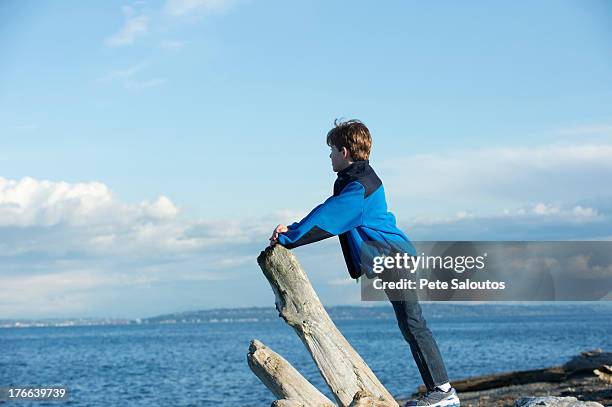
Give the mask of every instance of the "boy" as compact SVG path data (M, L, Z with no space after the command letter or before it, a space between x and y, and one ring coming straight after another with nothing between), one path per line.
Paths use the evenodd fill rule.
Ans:
M357 120L341 122L336 121L327 135L327 143L331 149L330 156L333 170L337 175L332 196L316 207L303 219L288 226L278 225L274 230L270 240L271 245L278 243L290 249L338 235L346 264L351 278L358 279L363 273L363 262L359 252L361 246L370 242L392 245L400 240L415 256L415 252L408 238L396 225L394 214L388 212L382 182L369 164L369 157L372 141L369 131L363 123ZM446 370L437 345L422 315L418 300L391 300L390 292L385 291L393 306L401 333L408 343L420 373L428 391L416 400L409 401L405 406L435 406L458 407L460 403L455 390L448 381Z

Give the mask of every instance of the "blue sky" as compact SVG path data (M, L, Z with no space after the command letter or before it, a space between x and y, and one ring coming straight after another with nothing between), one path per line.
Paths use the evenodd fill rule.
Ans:
M415 239L610 239L612 148L612 7L607 1L543 1L535 3L445 2L307 2L200 0L104 2L100 3L5 1L0 6L0 243L2 295L0 314L8 317L104 315L137 316L199 308L272 304L271 293L254 260L275 223L294 221L329 195L334 178L324 137L335 117L360 118L370 127L374 140L371 162L386 185L389 205L407 234ZM359 291L348 281L336 240L296 250L326 303L355 303ZM236 290L242 301L234 302L229 290Z

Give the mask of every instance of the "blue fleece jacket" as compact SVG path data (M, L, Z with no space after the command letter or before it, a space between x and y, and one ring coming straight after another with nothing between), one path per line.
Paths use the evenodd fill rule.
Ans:
M338 172L333 195L316 207L303 219L288 226L288 231L279 235L278 243L290 249L338 235L349 274L355 279L364 274L370 279L376 274L372 270L372 256L381 254L406 253L415 256L417 252L409 239L397 226L394 215L388 211L383 185L367 160L354 162L344 169Z

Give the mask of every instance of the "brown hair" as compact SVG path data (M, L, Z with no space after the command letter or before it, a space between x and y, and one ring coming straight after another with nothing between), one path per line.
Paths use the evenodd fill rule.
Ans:
M372 145L372 141L370 133L367 127L361 121L357 120L339 121L337 118L334 122L334 127L327 133L326 142L331 147L332 145L339 149L346 147L353 160L368 160Z

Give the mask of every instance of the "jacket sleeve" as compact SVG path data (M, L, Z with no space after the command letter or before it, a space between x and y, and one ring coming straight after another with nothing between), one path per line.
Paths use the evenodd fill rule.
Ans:
M289 249L322 240L348 231L362 224L362 220L365 190L362 184L355 182L348 183L339 195L330 197L323 203L316 207L303 219L288 226L289 231L279 234L278 243Z

